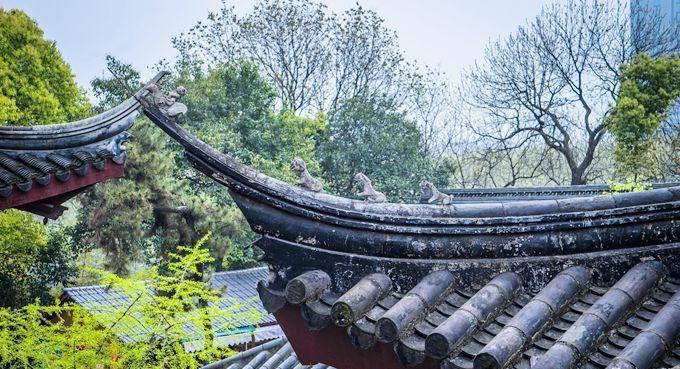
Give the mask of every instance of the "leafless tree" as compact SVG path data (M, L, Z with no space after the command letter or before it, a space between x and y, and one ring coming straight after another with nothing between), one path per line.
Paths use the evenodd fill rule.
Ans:
M406 63L399 48L396 33L385 27L384 20L374 12L358 5L342 13L334 27L331 45L331 52L333 56L333 67L330 72L332 81L328 109L334 111L342 101L356 97L377 94L382 94L389 98L398 102L402 102L408 88L404 88L409 67Z
M318 103L318 97L323 96L328 82L327 74L331 58L329 45L334 23L334 17L322 3L299 0L260 0L247 15L240 16L223 0L221 8L216 12L211 12L206 20L199 22L187 32L173 38L173 45L179 53L179 60L187 65L212 68L231 63L240 60L249 60L254 62L277 90L281 107L295 111L302 111Z
M448 152L450 147L460 136L460 121L457 117L457 108L451 92L452 88L447 76L440 71L428 68L424 68L423 72L416 72L412 74L411 85L409 89L407 116L417 124L421 133L421 139L424 152L428 156L439 159Z
M242 53L256 61L278 90L284 108L296 111L302 110L310 106L316 97L321 96L327 82L326 74L330 58L329 43L332 21L325 6L320 3L311 3L299 0L278 1L274 0L263 0L257 4L251 13L239 21L240 29L236 36L242 44Z
M180 62L193 67L212 68L244 59L253 61L278 91L281 107L301 113L333 112L345 101L360 96L364 98L378 96L394 103L395 109L412 110L422 105L424 96L417 97L411 96L428 88L438 88L441 81L431 77L437 73L428 69L420 73L415 63L405 60L394 31L386 27L382 18L375 12L358 5L337 15L317 0L259 0L253 9L241 16L224 0L220 10L210 13L207 19L198 23L188 31L173 39L173 44L180 54ZM435 86L425 86L431 82Z
M619 83L619 66L641 51L645 51L655 54L676 50L678 45L674 30L659 22L658 13L647 9L637 9L633 16L627 1L587 0L571 0L546 7L536 18L507 38L493 42L487 47L484 60L467 72L463 88L465 102L476 110L477 118L474 130L481 139L496 142L498 147L514 150L540 141L548 150L558 154L566 166L571 184L584 184L601 176L602 168L596 168L598 147L606 136L605 118L616 100ZM534 172L546 174L546 170Z
M180 64L186 65L198 65L212 68L239 58L240 46L236 34L240 29L239 19L233 7L223 1L220 9L215 12L210 12L206 20L200 21L186 32L172 38L173 47L178 51Z

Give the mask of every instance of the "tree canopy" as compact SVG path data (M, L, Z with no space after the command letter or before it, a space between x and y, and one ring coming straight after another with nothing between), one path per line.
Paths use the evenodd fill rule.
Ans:
M213 262L208 251L200 245L204 240L191 247L177 247L177 253L173 253L167 261L138 276L127 278L105 273L102 277L103 282L122 297L114 303L91 306L91 311L71 303L39 305L29 304L19 309L0 309L0 366L4 368L99 368L195 368L229 355L232 351L215 343L216 334L227 334L235 329L244 316L258 317L252 302L221 301L220 291L213 289L201 271L203 265ZM187 350L186 343L191 343L195 349ZM120 340L123 336L131 338L126 342Z
M641 53L621 67L620 81L621 85L616 105L609 116L607 122L616 142L614 158L619 164L619 174L624 177L630 176L634 180L646 180L653 176L658 167L654 163L654 144L663 123L675 107L680 94L680 58L676 55L664 56L654 59L645 53Z
M66 285L77 274L72 260L78 253L78 247L72 243L67 234L61 229L48 230L30 214L16 210L7 210L0 212L0 288L3 292L0 302L0 306L11 307L18 307L38 300L44 303L51 301L51 289L58 285Z
M76 120L83 117L89 113L89 105L73 80L73 76L69 67L62 58L54 43L44 39L43 32L34 21L21 11L15 9L7 11L0 8L0 124L8 126L20 126L45 124Z
M583 184L593 181L602 181L611 176L602 143L607 140L608 127L606 119L620 92L620 65L631 61L641 51L654 51L654 56L678 51L677 34L675 28L659 20L659 15L651 9L639 8L633 16L628 2L613 2L597 0L571 0L546 6L538 16L509 36L493 42L487 47L484 59L466 72L463 94L466 104L472 111L469 125L481 141L489 146L485 153L508 152L506 159L516 159L529 146L535 155L524 155L523 170L512 171L521 177L530 172L533 178L558 184Z
M347 101L335 112L330 121L327 138L323 143L320 150L324 172L332 190L347 196L355 196L356 190L353 176L359 171L373 179L378 190L387 194L390 201L413 201L419 194L419 188L413 184L432 175L432 161L425 153L420 144L420 133L415 123L406 118L405 114L394 110L393 105L390 101L378 98L367 98L357 97Z
M75 236L93 247L100 247L106 252L108 269L125 274L130 262L136 260L164 260L173 252L175 244L195 242L203 235L211 231L213 236L203 244L211 250L216 270L255 266L254 251L247 247L254 236L249 230L244 218L224 189L190 167L182 156L182 150L146 119L140 119L132 129L135 138L128 146L128 158L125 178L100 184L81 197L80 234ZM251 63L244 61L205 71L186 68L178 69L172 78L165 82L167 86L183 84L189 90L183 101L189 108L185 123L196 135L215 147L264 172L285 180L294 180L288 164L293 157L305 158L314 172L319 172L319 165L314 159L316 144L325 129L326 122L323 114L313 118L300 117L288 110L277 111L274 105L275 91ZM99 78L92 82L93 90L100 99L99 109L106 109L123 100L127 93L119 81L108 78ZM108 67L134 90L140 85L139 75L130 65L108 56Z
M90 113L90 105L76 85L69 67L62 58L54 42L44 39L42 31L35 22L20 10L7 11L0 8L0 125L13 126L39 125L80 119ZM14 210L0 211L0 251L2 258L0 269L0 288L4 291L0 306L20 306L38 299L43 302L49 301L52 287L69 282L76 272L72 262L78 250L63 229L48 229L31 215Z

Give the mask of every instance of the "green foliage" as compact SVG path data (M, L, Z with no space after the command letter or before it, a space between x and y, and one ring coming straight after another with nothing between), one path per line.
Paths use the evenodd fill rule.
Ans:
M47 238L44 226L32 219L32 215L14 210L0 211L0 282L3 288L3 306L17 306L30 300L33 279L28 273L35 257L47 244Z
M630 192L638 192L647 190L651 189L651 184L647 182L637 182L633 179L629 179L624 182L609 182L609 190L604 193L607 194L616 194Z
M414 200L418 195L418 184L421 179L430 177L432 170L432 162L424 155L420 142L421 136L416 124L406 119L404 114L395 110L393 104L389 101L377 98L356 98L348 101L331 117L328 127L327 139L321 146L320 151L324 173L333 190L343 195L350 196L356 192L353 178L356 173L362 172L372 179L377 190L385 193L390 201Z
M30 304L18 310L0 309L0 367L13 369L34 368L93 368L100 363L110 368L122 368L122 363L118 362L118 354L124 352L122 343L109 331L100 329L97 320L78 305L54 306L47 307L34 304ZM58 318L61 314L67 316L72 325ZM55 323L50 322L49 316L58 317ZM106 347L106 350L98 351L97 347Z
M21 126L54 123L79 119L89 112L89 105L75 84L69 67L62 59L54 43L43 38L43 33L36 23L20 10L6 11L0 8L0 125Z
M113 78L96 78L90 82L92 91L99 101L98 105L95 108L96 111L101 112L118 104L123 97L127 97L129 94L128 87L133 89L141 84L139 73L128 64L122 62L111 55L107 55L106 60L107 68L119 79Z
M98 185L82 198L83 212L81 219L87 230L82 240L104 249L107 253L108 269L125 274L130 260L143 258L145 250L155 250L150 261L166 258L173 251L176 244L196 242L198 235L211 231L214 235L206 244L215 259L214 267L218 269L253 266L256 262L253 251L239 248L253 239L244 218L224 189L188 166L181 155L181 149L169 141L165 135L148 121L144 119L137 122L132 131L134 138L128 146L128 159L125 178ZM302 118L289 111L274 112L274 92L252 64L241 62L219 68L205 74L188 69L179 70L175 79L164 84L185 84L189 92L183 100L189 108L189 114L185 117L191 130L219 150L231 153L244 162L264 172L283 179L294 180L288 165L291 159L298 156L306 160L311 170L318 172L319 165L314 160L314 148L327 123L323 114L313 118ZM95 93L101 100L100 109L108 108L125 97L125 91L118 82L107 79L97 79L92 82ZM139 85L138 75L129 65L110 57L106 59L111 69L133 88Z
M217 306L221 299L219 291L213 290L207 282L203 281L202 268L213 261L208 252L202 245L205 238L192 247L177 247L178 253L170 255L170 261L136 278L125 279L108 273L102 280L114 290L127 296L119 305L112 307L108 305L92 306L89 313L79 306L68 304L47 306L29 305L18 310L0 309L0 368L94 368L103 366L109 368L194 368L229 355L232 351L219 346L219 335L229 334L244 317L258 318L253 302L227 302L230 308L221 309ZM120 339L121 335L131 337L133 342L123 343ZM189 344L197 351L186 352ZM188 328L196 333L189 333Z
M432 160L423 158L430 154L440 156L446 141L431 132L444 132L449 122L444 120L447 92L434 72L421 73L421 69L404 59L395 32L386 27L384 20L376 13L357 5L342 13L335 13L318 0L260 0L245 14L238 13L227 4L172 41L180 56L179 65L191 71L190 75L207 73L202 83L180 83L189 87L188 110L187 123L194 124L201 137L220 150L234 155L246 164L275 177L289 181L293 179L287 165L292 157L299 156L305 160L311 173L316 176L321 172L327 189L345 195L353 193L352 178L358 169L365 170L369 176L375 176L376 184L395 201L415 198L421 174L432 174ZM229 100L242 101L242 86L224 83L240 75L249 84L270 86L250 109L253 114L234 115ZM361 123L350 121L356 118L372 122L367 138L361 136ZM336 141L336 136L358 138L351 142ZM379 148L388 150L384 155L378 153ZM205 120L198 116L208 112ZM325 163L320 171L319 160ZM296 117L293 112L307 118Z
M620 78L621 84L616 106L608 118L607 123L616 140L616 145L614 156L620 167L619 172L623 177L631 176L636 180L651 178L654 174L654 144L656 135L663 122L667 117L669 109L674 106L680 94L680 59L677 55L673 56L665 56L655 59L642 52L630 62L622 66Z
M85 240L104 249L107 254L107 269L126 274L129 261L143 259L143 252L152 249L149 262L167 257L177 243L196 242L199 234L214 232L214 237L204 245L211 249L216 260L215 267L221 269L225 256L233 246L248 242L247 224L234 204L224 204L207 194L195 191L188 180L176 177L175 168L183 166L176 157L175 151L166 146L167 137L147 120L140 120L132 129L135 139L128 146L128 159L125 178L100 184L80 199L83 204L83 221L90 231Z
M4 292L0 297L0 306L13 307L21 306L37 299L43 302L49 301L51 288L57 285L66 283L75 273L71 260L76 253L63 230L58 229L48 232L45 226L36 220L33 215L16 210L5 210L0 213L0 290Z
M289 168L290 161L296 156L304 159L312 171L318 170L318 164L314 159L315 146L326 127L325 115L320 114L313 118L303 118L290 111L274 112L274 92L268 83L260 76L256 67L249 62L237 62L208 72L206 76L196 76L190 81L184 81L189 91L184 101L190 109L186 119L195 134L220 151L230 153L246 164L250 165L263 172L281 179L292 180L293 175Z
M243 260L253 253L241 253L239 262L227 262L226 257L236 245L248 243L251 239L245 220L233 203L205 191L191 181L200 175L187 167L180 148L170 142L165 134L146 119L140 119L131 130L135 138L128 145L128 158L125 178L100 184L80 199L84 207L79 224L85 225L82 240L103 249L107 256L107 269L126 274L130 261L143 260L150 264L160 259L167 259L177 244L195 243L201 234L212 232L214 236L203 244L210 249L215 260L214 267L221 270L225 265L251 265L255 260ZM124 99L128 93L121 83L110 78L100 78L92 81L93 90L100 99L99 109L108 109ZM109 56L107 60L108 67L132 89L139 88L139 74L129 65ZM224 102L233 106L261 106L260 100L244 98ZM259 94L252 85L241 88L245 93ZM252 76L233 83L247 85ZM224 88L218 84L211 86L206 83L206 88ZM227 193L222 188L219 193Z

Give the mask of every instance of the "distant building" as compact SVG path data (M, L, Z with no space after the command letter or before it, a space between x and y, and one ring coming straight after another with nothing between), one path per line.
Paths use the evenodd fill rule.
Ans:
M214 288L223 291L223 298L218 305L224 309L229 309L231 304L237 304L243 307L244 312L254 308L258 313L259 319L252 318L250 314L244 314L242 318L237 316L236 329L228 332L222 331L216 332L216 344L237 349L249 348L262 342L284 336L273 315L264 310L258 298L256 288L258 281L267 278L268 272L266 266L248 269L214 273L212 277L212 284ZM79 287L65 288L61 301L77 303L92 313L103 313L120 309L132 301L131 297L123 292L107 286L85 286ZM115 332L123 342L134 342L136 338L144 333L145 328L132 320L120 323ZM201 342L188 339L185 345L186 351L194 351ZM190 328L186 333L189 339L193 333Z
M676 52L680 38L680 0L631 0L631 8L633 24L632 29L633 43L640 37L640 33L638 29L641 18L650 12L660 20L662 25L659 29L662 30L669 28L674 29L675 36L673 37L675 44ZM672 122L680 122L680 101L677 101L668 119ZM653 55L659 50L644 50Z
M631 9L633 22L632 29L634 41L640 32L638 28L641 23L640 20L648 14L652 14L660 20L663 25L658 29L665 29L669 27L675 28L676 40L680 39L680 0L631 0ZM645 50L653 54L654 50Z

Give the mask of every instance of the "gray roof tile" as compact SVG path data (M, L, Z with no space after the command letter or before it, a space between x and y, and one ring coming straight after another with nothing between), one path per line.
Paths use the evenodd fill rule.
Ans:
M667 276L661 263L655 260L637 264L613 285L592 286L590 270L576 265L566 269L538 291L521 290L522 282L516 274L508 272L497 275L483 287L457 286L456 281L441 271L428 275L402 296L382 291L387 286L393 286L386 279L371 273L343 293L334 301L314 297L301 303L301 308L304 312L312 307L317 316L301 315L310 330L319 330L320 315L327 311L329 324L348 326L349 340L361 349L369 349L379 341L392 343L399 360L407 366L420 364L429 357L440 361L442 367L475 368L603 368L615 365L641 369L666 366L680 361L680 324L680 281ZM297 282L309 282L309 278L297 278ZM297 286L301 290L320 286ZM317 308L319 304L326 305L326 309Z
M285 337L281 337L248 350L239 353L228 358L204 366L199 369L240 369L244 368L253 369L336 369L323 364L307 365L302 365Z

